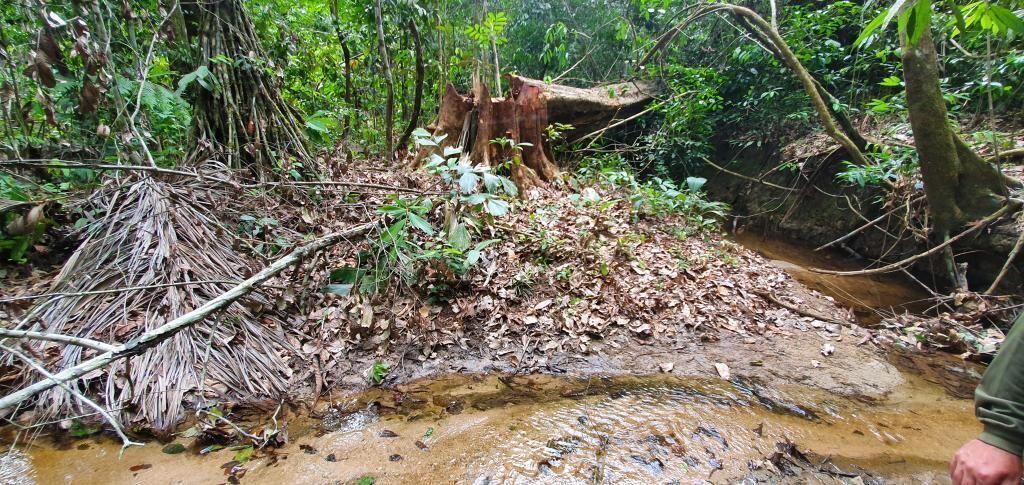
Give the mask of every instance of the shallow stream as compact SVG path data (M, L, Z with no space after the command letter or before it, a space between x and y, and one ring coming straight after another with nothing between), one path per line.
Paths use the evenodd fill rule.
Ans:
M818 388L795 385L773 386L739 379L681 378L666 375L575 379L546 376L453 376L334 398L333 406L288 418L289 443L272 454L258 452L244 465L235 461L237 450L226 448L203 455L192 453L166 454L163 442L130 449L118 460L119 443L105 436L56 445L43 436L25 449L33 471L19 475L43 483L223 483L236 480L246 483L651 483L735 482L742 479L793 482L945 481L946 464L953 451L979 431L968 395L978 371L946 356L894 358L905 369L906 384L882 400L833 395ZM897 307L921 295L900 280L846 282L825 279L815 288L863 311L877 307ZM750 243L812 287L818 277L799 274L809 261L792 257L803 249L777 242L767 246ZM836 267L837 263L818 259L810 264Z

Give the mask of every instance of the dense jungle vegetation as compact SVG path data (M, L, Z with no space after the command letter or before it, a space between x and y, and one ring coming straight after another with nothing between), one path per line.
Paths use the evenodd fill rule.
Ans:
M206 0L11 0L0 5L0 273L0 337L0 409L11 415L33 406L32 422L96 411L129 443L132 426L165 436L193 409L218 425L221 401L322 395L359 371L370 384L385 383L399 362L423 362L478 348L518 372L549 352L593 352L616 333L654 342L678 330L660 328L668 311L683 333L717 327L740 333L776 310L832 323L850 320L785 300L774 271L723 238L723 232L763 231L856 255L864 269L816 269L823 274L857 276L897 273L928 294L922 308L883 315L889 345L949 350L983 362L994 354L1019 301L1022 281L1021 166L1024 142L1024 4L1021 0L755 1L732 4L678 0ZM258 448L277 439L254 432Z

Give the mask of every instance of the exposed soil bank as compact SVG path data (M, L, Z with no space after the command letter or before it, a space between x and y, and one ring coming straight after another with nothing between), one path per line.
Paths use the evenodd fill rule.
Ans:
M794 188L789 191L707 167L704 176L708 178L707 188L713 199L729 203L733 209L734 229L802 241L812 248L834 241L893 208L879 205L878 200L888 197L882 190L839 184L835 176L842 170L843 153L812 136L784 147L767 145L746 147L738 151L722 140L717 145L717 163L731 171L778 186ZM920 253L930 247L928 242L904 228L908 220L923 217L923 211L899 207L891 216L874 227L861 232L834 247L864 259L863 268L874 260L897 261ZM1017 239L1020 230L1012 221L993 225L955 245L958 262L967 263L967 275L972 287L984 290L1000 270ZM947 285L945 268L939 259L926 259L911 267L931 287L941 288ZM1020 294L1024 267L1024 258L1018 258L1001 287L1003 294ZM915 198L925 194L920 187L905 187ZM1019 166L1007 172L1018 175ZM779 168L784 163L789 163L791 168Z
M897 273L856 276L840 276L814 272L807 268L825 268L843 270L854 270L862 267L862 263L834 250L814 251L812 246L793 241L784 241L745 231L731 236L745 247L756 251L810 289L814 290L833 298L840 304L853 310L861 326L875 326L882 317L880 310L888 313L908 311L914 313L926 310L929 306L930 294L907 277Z

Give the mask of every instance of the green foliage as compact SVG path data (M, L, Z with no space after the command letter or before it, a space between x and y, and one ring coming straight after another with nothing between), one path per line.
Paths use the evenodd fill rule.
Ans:
M237 450L235 456L234 454L233 460L243 465L249 462L255 450L253 446L246 446Z
M471 25L466 28L466 34L482 48L488 48L492 42L497 45L503 45L508 39L503 35L505 28L508 23L508 19L505 12L500 11L496 12L488 12L482 23Z
M900 146L882 147L872 145L869 153L875 162L866 166L857 165L848 161L843 161L843 170L836 174L836 179L843 184L862 187L873 186L877 187L889 185L903 177L907 177L917 170L918 166L917 153L915 149Z
M10 154L38 151L49 153L71 147L99 158L135 162L143 140L159 163L166 166L176 162L187 139L191 108L174 88L179 74L173 70L181 56L177 45L170 42L155 42L151 64L146 67L146 80L139 82L145 40L150 39L162 19L152 2L125 4L124 8L94 9L65 2L50 5L8 1L0 10L0 22L5 26L0 41L0 55L8 68L0 69L0 84L4 85L5 108L0 120L0 150ZM129 136L125 120L133 112L141 139ZM112 51L109 57L102 51L109 45Z
M953 36L963 34L973 27L995 35L1024 35L1024 21L1013 12L1005 7L996 3L985 1L977 1L963 5L949 1L950 18L946 26L950 29ZM858 45L864 45L871 41L875 35L885 30L893 19L897 19L898 31L907 35L911 44L916 44L925 28L930 28L933 11L932 0L897 0L867 24L855 42Z
M645 152L645 157L653 166L654 172L664 175L677 175L700 166L702 160L713 155L712 139L718 120L716 115L723 108L723 99L719 92L723 79L715 70L707 68L694 68L670 64L661 69L661 75L665 76L670 93L659 109L663 117L657 131L647 137L648 148Z
M390 365L382 361L377 360L368 371L368 378L371 384L376 385L380 385L387 376L390 371Z
M184 453L187 449L183 444L179 443L169 443L162 448L162 452L166 454L179 454Z
M83 438L100 432L102 428L98 426L94 426L88 425L78 419L72 421L70 428L69 427L68 433L71 437L78 438Z
M597 184L604 187L625 189L635 217L655 217L671 215L681 215L703 228L716 228L719 220L728 212L728 205L718 202L708 201L702 191L706 179L695 177L686 177L685 186L681 187L671 180L655 177L645 180L638 180L629 166L619 155L592 158L582 161L577 175L581 180Z
M559 73L569 67L570 63L569 52L569 30L565 23L559 21L552 24L544 33L544 45L541 57L544 66L545 78L550 73Z
M504 216L511 208L508 198L516 194L515 184L506 177L496 174L488 167L459 164L459 150L449 148L431 156L422 170L437 176L450 190L437 198L393 196L376 211L384 217L386 224L377 238L371 240L371 250L361 255L356 266L345 266L332 271L325 291L344 296L350 295L355 290L362 294L374 293L388 286L393 278L408 284L422 283L428 286L447 287L463 277L479 263L486 248L499 241L479 238L483 227L495 218ZM418 147L438 147L441 141L419 128L413 135ZM445 223L438 227L430 221L439 212L443 212Z
M278 220L272 217L249 214L243 214L239 216L236 234L249 241L250 245L255 251L268 257L278 254L282 250L291 246L291 240L275 230L280 224Z

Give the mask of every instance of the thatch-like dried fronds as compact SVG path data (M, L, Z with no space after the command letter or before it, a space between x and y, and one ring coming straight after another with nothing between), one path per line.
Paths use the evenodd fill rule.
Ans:
M225 185L208 185L189 179L178 182L159 180L147 176L107 187L90 201L104 213L85 229L85 240L67 262L51 287L51 293L76 293L72 296L54 296L39 301L22 324L22 328L72 335L107 342L125 342L195 308L221 294L248 275L248 261L230 248L233 235L222 227L215 215L230 196L221 192ZM278 321L267 317L257 320L258 308L270 306L266 296L256 293L244 305L236 304L217 318L202 322L168 339L142 355L110 366L100 390L109 408L122 410L125 419L142 421L161 431L174 426L183 416L183 399L199 389L214 389L229 393L231 399L241 400L280 396L285 390L291 372L286 360L290 350ZM42 395L39 404L46 415L67 416L79 405L70 394L56 388ZM40 353L61 351L56 363L61 368L73 366L96 351L44 342L35 348ZM117 288L146 287L117 293L81 294ZM68 383L85 388L88 382Z

